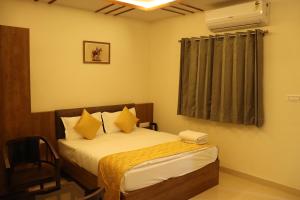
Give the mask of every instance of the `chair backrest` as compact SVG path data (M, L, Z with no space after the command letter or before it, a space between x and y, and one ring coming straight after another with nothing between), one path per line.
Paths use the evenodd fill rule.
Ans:
M39 146L40 138L37 136L30 136L32 137L27 137L15 139L7 141L6 145L7 147L8 158L11 166L13 168L18 165L23 164L30 163L34 163L40 161L40 153Z

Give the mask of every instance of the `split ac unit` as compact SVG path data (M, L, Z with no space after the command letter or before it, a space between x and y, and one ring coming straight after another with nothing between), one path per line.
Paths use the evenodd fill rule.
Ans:
M218 9L206 11L205 13L206 23L209 29L214 32L218 32L238 29L242 29L256 27L264 26L268 24L269 20L269 4L268 0L256 0L258 1L253 1L226 7Z

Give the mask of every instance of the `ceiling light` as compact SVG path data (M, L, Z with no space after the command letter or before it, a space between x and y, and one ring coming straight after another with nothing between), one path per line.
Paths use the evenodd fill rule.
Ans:
M168 4L168 3L176 1L177 0L116 0L117 2L121 2L126 4L130 4L136 6L140 8L146 9L146 10L158 7L162 6L160 5Z

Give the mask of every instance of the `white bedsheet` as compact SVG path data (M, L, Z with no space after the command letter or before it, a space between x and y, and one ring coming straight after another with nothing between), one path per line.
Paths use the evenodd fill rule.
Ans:
M98 175L98 163L101 158L108 155L120 152L128 151L173 141L180 140L180 138L176 135L161 132L157 132L142 128L136 128L135 131L129 134L119 133L104 134L92 140L81 139L68 141L61 138L58 143L60 154L65 157L74 162L96 176ZM172 177L181 176L201 168L215 161L218 155L218 151L216 147L212 147L204 150L198 150L180 154L164 158L157 159L146 162L139 165L126 172L122 180L121 189L122 192L130 191L146 187L163 181Z

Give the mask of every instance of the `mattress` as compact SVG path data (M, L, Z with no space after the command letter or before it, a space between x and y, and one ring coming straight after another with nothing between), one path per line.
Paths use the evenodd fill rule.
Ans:
M91 173L97 176L98 174L98 164L100 159L111 154L133 150L168 142L180 140L180 138L176 135L162 132L158 132L142 128L136 128L131 134L117 133L103 134L92 140L79 139L75 140L69 140L61 139L58 141L59 151L62 156L77 164ZM213 162L217 159L218 153L217 147L210 147L203 150L196 150L191 152L187 152L163 158L148 161L136 166L125 173L121 183L121 192L127 192L153 185L173 177L178 177L197 170Z

